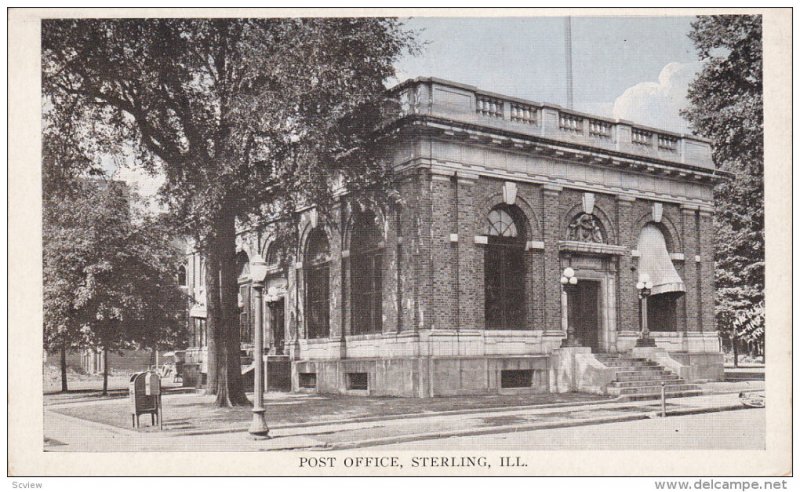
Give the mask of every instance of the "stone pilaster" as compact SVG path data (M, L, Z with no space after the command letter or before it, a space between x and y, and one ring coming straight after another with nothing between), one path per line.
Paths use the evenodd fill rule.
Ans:
M684 284L686 288L685 300L686 322L686 332L700 332L699 307L698 270L698 266L695 260L699 252L697 234L697 206L681 205L681 233L683 238L684 250Z
M542 190L542 220L544 236L544 244L545 248L543 258L544 268L541 283L544 300L544 332L557 333L562 333L561 318L561 301L560 264L558 246L558 241L561 237L560 212L559 200L562 187L553 185L543 185Z

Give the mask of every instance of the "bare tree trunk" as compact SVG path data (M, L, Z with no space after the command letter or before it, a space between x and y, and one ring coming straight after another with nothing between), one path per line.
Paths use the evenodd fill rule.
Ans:
M242 385L240 351L240 336L238 322L239 316L235 242L235 214L228 210L223 210L223 216L217 229L219 236L218 242L220 263L220 292L222 319L222 332L224 332L224 361L217 361L223 363L216 368L219 373L217 392L217 406L245 406L251 404L246 396Z
M60 359L61 381L61 392L68 392L67 372L66 349L66 342L63 342L60 348Z
M207 333L206 337L207 349L207 377L206 394L212 395L217 393L219 376L218 372L219 362L224 356L224 344L220 342L224 341L224 334L221 327L220 287L219 274L219 257L215 239L209 239L206 255L206 294L207 318L206 325Z
M733 355L734 363L734 367L738 369L738 357L737 338L736 329L734 328L732 332L732 336L731 339Z
M109 365L108 350L105 345L103 348L103 386L102 395L104 396L108 395L108 381Z

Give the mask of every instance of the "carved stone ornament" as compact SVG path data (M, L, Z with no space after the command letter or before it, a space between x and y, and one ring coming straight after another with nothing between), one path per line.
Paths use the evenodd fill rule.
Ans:
M594 193L585 192L582 198L582 202L583 212L586 214L593 214L595 202L595 197Z
M503 186L503 199L505 204L510 205L514 205L516 201L517 195L517 187L516 183L512 182L506 181Z
M660 223L662 220L663 211L663 207L662 203L657 202L652 204L652 220L657 223Z
M598 243L605 243L603 232L599 224L599 220L592 214L582 213L576 217L568 227L567 239L571 241Z

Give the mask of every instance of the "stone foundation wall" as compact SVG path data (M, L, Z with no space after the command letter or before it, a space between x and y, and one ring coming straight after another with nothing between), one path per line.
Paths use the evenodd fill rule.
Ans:
M699 353L677 352L671 352L670 357L678 361L682 364L690 367L689 376L689 380L693 382L706 381L724 381L723 354L719 352Z
M383 359L353 359L341 360L295 361L292 367L292 391L304 392L372 396L427 397L463 395L504 394L526 394L545 393L549 392L548 356L529 356L525 357L430 357ZM367 382L366 387L353 385L355 373ZM314 385L309 384L313 378Z

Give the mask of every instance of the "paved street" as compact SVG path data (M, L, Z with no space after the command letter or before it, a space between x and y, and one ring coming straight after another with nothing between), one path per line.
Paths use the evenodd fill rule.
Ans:
M643 449L765 449L765 409L748 409L705 414L670 417L666 419L651 419L574 427L449 438L413 443L413 450L449 450L472 449L495 450L518 450L611 449L618 450ZM373 448L387 450L391 449L402 450L409 449L411 443L402 443Z

